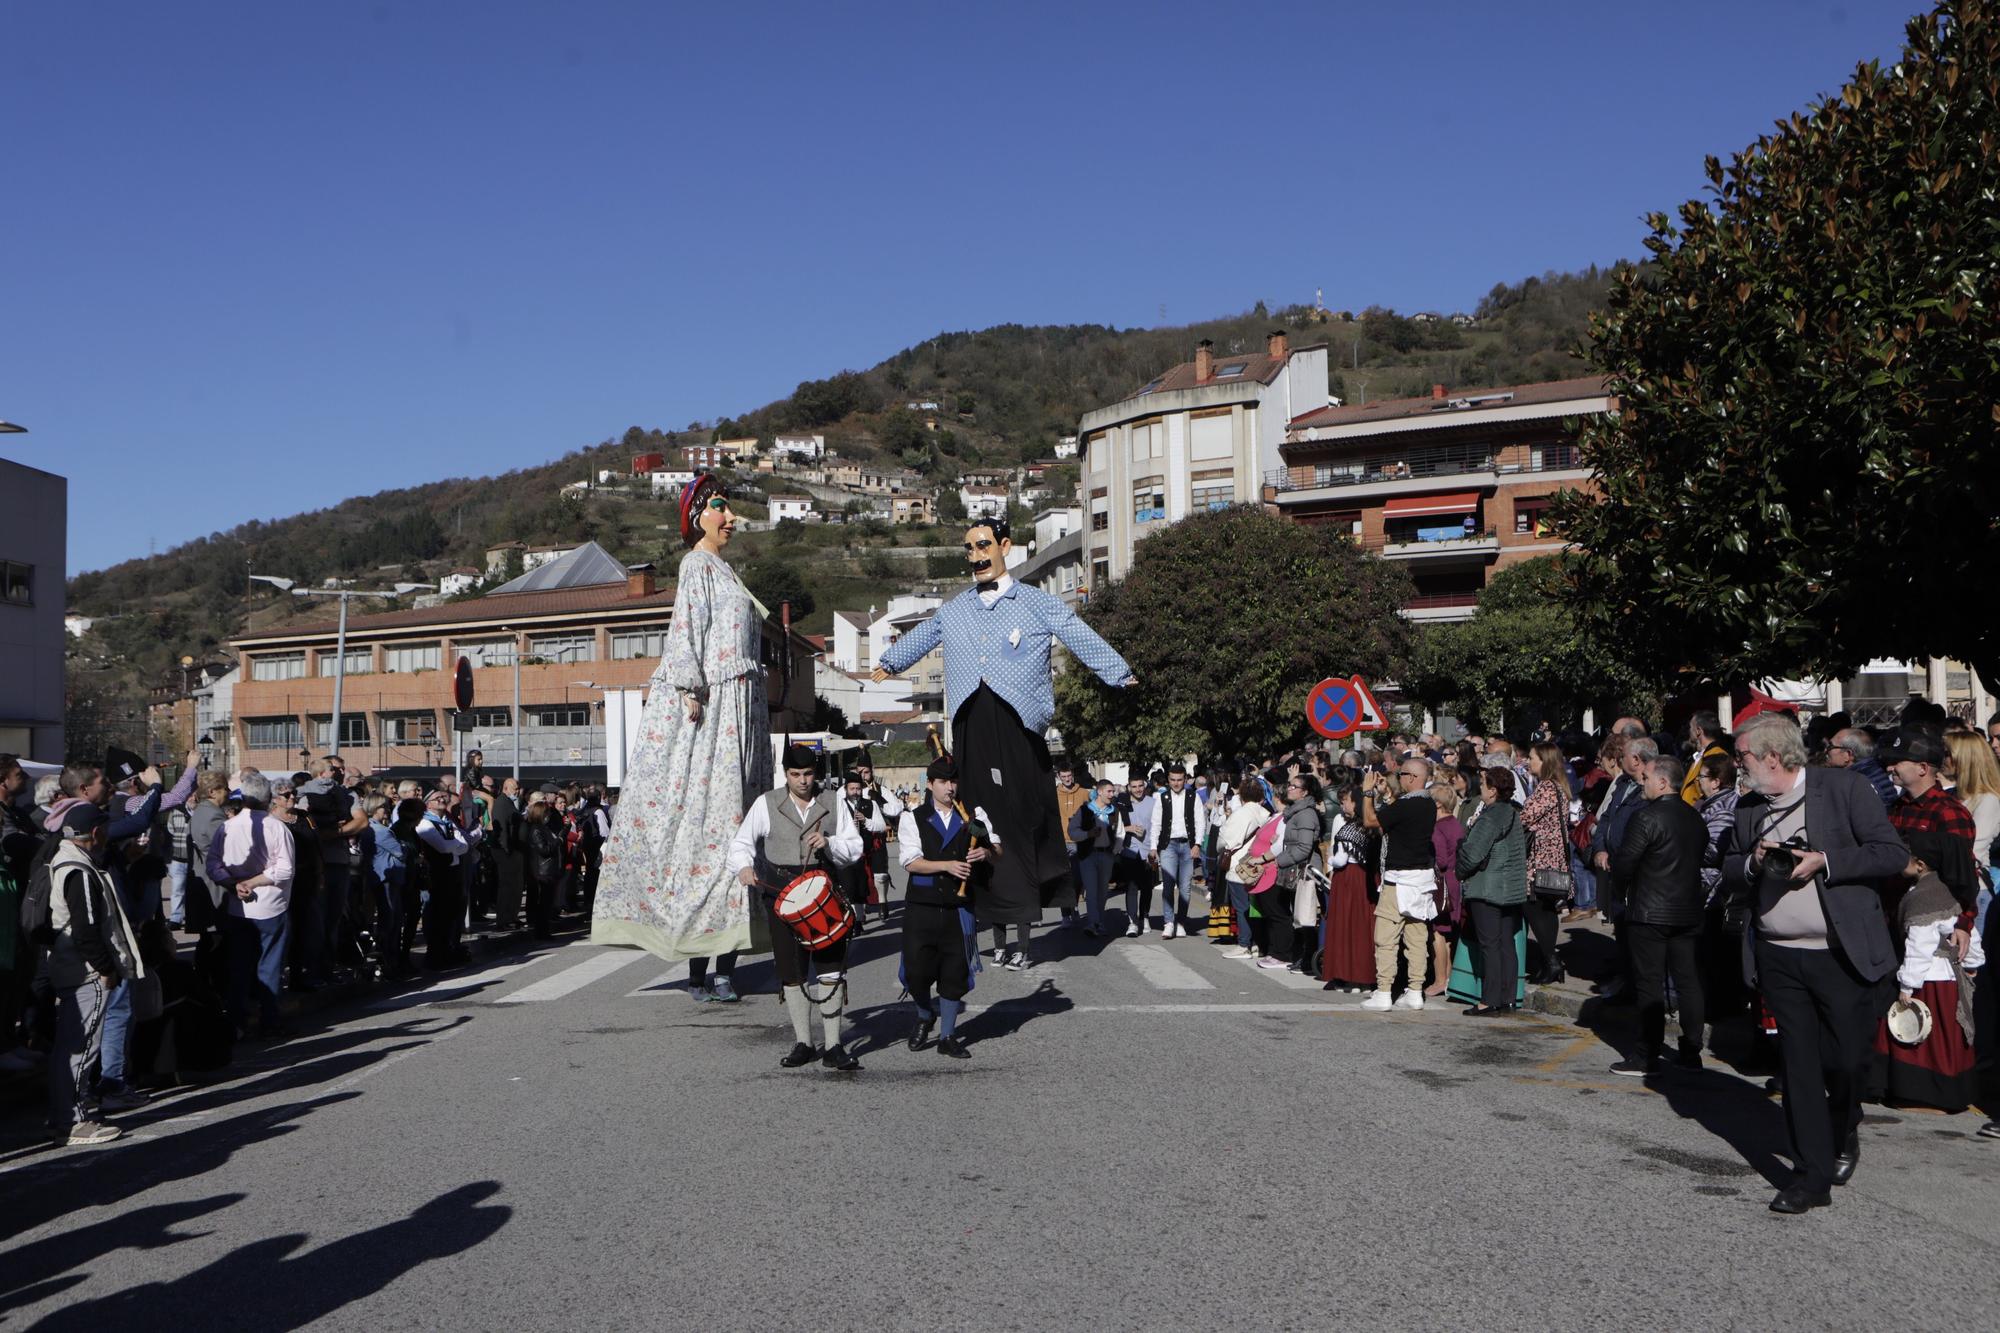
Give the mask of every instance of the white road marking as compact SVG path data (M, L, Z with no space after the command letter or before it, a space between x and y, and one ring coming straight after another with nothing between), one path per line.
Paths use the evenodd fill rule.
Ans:
M1259 976L1291 989L1319 991L1323 989L1323 984L1315 978L1285 969L1260 969L1251 963L1250 968Z
M575 964L554 975L493 999L495 1004L515 1004L539 1002L558 999L604 978L652 955L637 949L613 948Z
M1215 989L1213 983L1172 955L1164 946L1140 943L1128 945L1112 950L1127 960L1151 986L1164 990L1188 990Z
M460 976L452 976L422 990L386 997L363 1006L363 1012L374 1013L417 1007L464 998L512 974L556 955L552 953L515 959Z
M1279 1013L1318 1013L1361 1012L1356 1004L1343 1005L1278 1002L1224 1003L1163 1003L1146 1004L1078 1004L1059 1012L1066 1013L1150 1014ZM1024 1000L1002 1000L993 1005L969 1005L967 1013L977 1013L996 1008L1021 1007Z
M685 961L674 966L647 984L629 993L625 998L631 998L674 993L675 988L688 979L688 966Z

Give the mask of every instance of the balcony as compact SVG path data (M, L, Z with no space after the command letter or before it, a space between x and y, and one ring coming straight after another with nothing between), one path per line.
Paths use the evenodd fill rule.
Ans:
M1496 530L1491 527L1466 531L1461 527L1446 526L1398 533L1385 533L1379 542L1363 541L1363 548L1376 550L1386 559L1418 559L1457 556L1483 557L1497 552L1499 545Z
M1476 610L1479 595L1476 591L1412 596L1401 609L1401 614L1408 620L1419 623L1428 623L1469 620Z
M1280 493L1315 490L1331 490L1347 493L1378 490L1393 491L1422 490L1420 483L1463 480L1472 485L1493 485L1509 475L1576 470L1582 466L1574 445L1551 445L1525 450L1512 448L1516 457L1503 462L1498 449L1475 446L1442 447L1340 458L1334 461L1294 465L1266 470L1264 484Z

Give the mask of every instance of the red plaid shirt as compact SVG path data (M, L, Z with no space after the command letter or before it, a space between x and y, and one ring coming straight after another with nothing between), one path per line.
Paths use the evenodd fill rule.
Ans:
M1891 823L1900 834L1931 831L1954 834L1964 838L1970 846L1976 839L1976 831L1974 821L1966 805L1955 793L1940 786L1934 786L1921 796L1913 796L1906 792L1889 805L1888 814Z

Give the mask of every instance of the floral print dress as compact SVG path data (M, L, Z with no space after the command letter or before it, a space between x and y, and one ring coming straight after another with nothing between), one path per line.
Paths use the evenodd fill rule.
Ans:
M593 943L639 946L671 962L753 948L753 919L747 891L726 868L727 848L749 804L774 785L766 683L759 652L761 629L757 606L733 570L718 557L696 549L682 559L664 656L654 672L598 882L591 933ZM703 698L700 722L689 722L683 689Z

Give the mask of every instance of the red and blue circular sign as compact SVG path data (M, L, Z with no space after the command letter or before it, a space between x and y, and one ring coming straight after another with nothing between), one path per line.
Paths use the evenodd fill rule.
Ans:
M1317 733L1329 739L1344 739L1358 731L1381 729L1385 724L1378 705L1359 675L1348 678L1329 678L1320 682L1308 693L1305 710L1307 721Z

